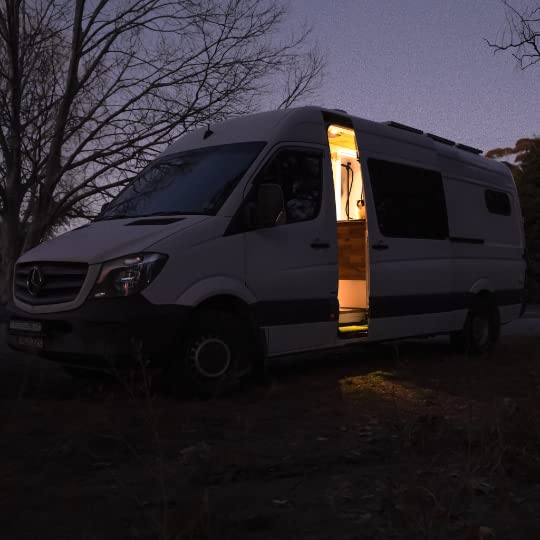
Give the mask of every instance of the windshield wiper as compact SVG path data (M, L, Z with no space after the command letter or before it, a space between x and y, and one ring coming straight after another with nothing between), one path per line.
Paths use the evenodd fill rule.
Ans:
M136 217L144 217L159 216L180 215L185 213L186 212L174 211L158 211L160 212L156 212L140 215Z
M97 217L94 221L102 221L109 220L124 219L133 218L133 216L124 214L116 214L114 215L101 217Z
M188 212L184 211L160 211L146 214L131 215L123 214L117 214L109 216L101 217L96 218L94 221L100 221L122 219L135 219L149 217L164 216L187 215L209 215L205 213Z
M183 215L201 215L201 213L192 212L180 211L158 211L160 212L155 212L136 216L132 216L137 218L144 217L164 216Z

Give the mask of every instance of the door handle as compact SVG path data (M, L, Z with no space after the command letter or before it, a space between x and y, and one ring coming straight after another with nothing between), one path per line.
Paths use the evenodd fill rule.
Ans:
M381 241L380 241L370 247L375 250L385 250L389 248L388 244L385 243Z
M326 249L330 248L330 244L326 242L321 242L320 240L316 239L310 245L312 248L317 250L322 249Z

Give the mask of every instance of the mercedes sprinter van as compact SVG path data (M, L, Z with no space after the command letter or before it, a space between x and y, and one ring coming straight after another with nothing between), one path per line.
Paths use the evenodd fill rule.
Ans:
M521 316L525 276L524 241L521 211L513 176L505 165L481 156L479 150L394 122L380 123L356 118L342 111L306 107L245 116L190 132L179 139L136 176L107 206L93 222L46 242L23 254L15 266L8 342L13 348L76 364L115 363L139 358L169 366L182 383L202 391L226 386L269 358L305 351L339 348L353 344L446 333L471 351L485 351L494 345L501 325Z

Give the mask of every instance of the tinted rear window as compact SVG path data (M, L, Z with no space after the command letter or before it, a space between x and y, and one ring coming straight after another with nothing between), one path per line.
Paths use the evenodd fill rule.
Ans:
M511 216L511 208L510 199L507 193L495 190L487 189L485 192L485 201L487 209L490 213L495 214L506 216Z

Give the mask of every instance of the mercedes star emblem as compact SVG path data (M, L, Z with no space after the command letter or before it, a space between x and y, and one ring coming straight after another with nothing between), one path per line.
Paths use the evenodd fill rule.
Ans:
M29 293L33 296L38 296L42 290L45 282L45 278L42 272L39 267L35 266L30 269L27 280L27 289Z

